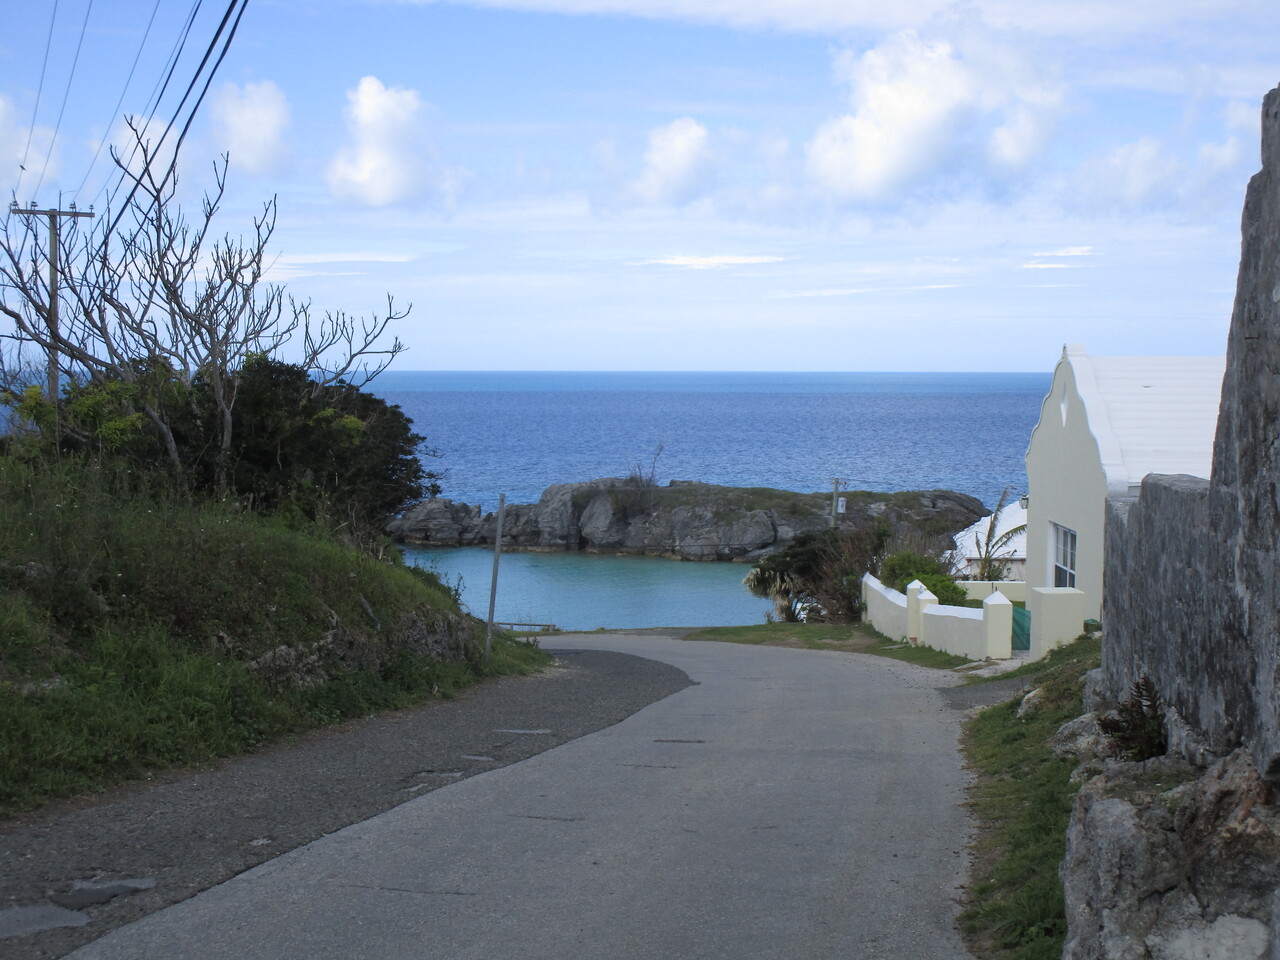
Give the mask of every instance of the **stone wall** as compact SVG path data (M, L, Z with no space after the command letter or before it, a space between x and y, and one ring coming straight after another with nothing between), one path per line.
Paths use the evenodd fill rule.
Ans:
M1212 475L1208 482L1186 477L1147 477L1138 500L1109 503L1104 598L1105 635L1103 669L1110 695L1120 701L1135 678L1147 674L1172 709L1171 734L1184 754L1203 763L1206 750L1222 756L1239 745L1247 749L1262 777L1280 783L1280 90L1268 93L1263 104L1262 169L1249 183L1242 221L1242 254L1230 332Z

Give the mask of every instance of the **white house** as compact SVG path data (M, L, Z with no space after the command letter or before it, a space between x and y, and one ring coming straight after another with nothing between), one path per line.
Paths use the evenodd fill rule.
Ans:
M1150 473L1209 476L1225 362L1225 357L1092 357L1079 344L1067 344L1055 369L1051 389L1043 402L1039 422L1033 431L1026 459L1029 490L1026 541L1026 587L1074 587L1084 592L1084 617L1101 620L1104 510L1106 497L1136 495L1143 477Z
M950 554L951 567L962 576L972 578L979 576L981 570L982 550L989 532L992 518L988 516L980 519L969 527L955 535L953 539L954 547ZM1002 548L997 550L995 556L1004 565L1004 581L1025 581L1026 547L1026 535L1024 531L1012 535ZM994 537L998 538L1006 533L1026 524L1027 512L1018 499L1007 502L996 519Z

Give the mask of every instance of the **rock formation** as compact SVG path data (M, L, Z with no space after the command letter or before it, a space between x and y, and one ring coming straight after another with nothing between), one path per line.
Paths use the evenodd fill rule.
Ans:
M1280 548L1280 295L1280 92L1269 92L1263 105L1262 170L1250 181L1242 221L1243 242L1211 478L1148 476L1138 498L1108 501L1102 676L1090 689L1116 703L1142 677L1152 683L1161 700L1170 755L1136 763L1094 760L1103 770L1082 788L1073 811L1062 873L1069 933L1063 960L1277 960L1280 956Z
M831 494L804 494L765 488L738 488L675 480L665 487L643 485L617 478L549 486L535 505L508 504L504 518L503 546L522 550L638 554L692 560L754 560L785 545L800 534L819 532L829 525ZM854 525L882 520L898 532L913 531L927 537L944 536L966 527L987 513L979 500L956 492L938 490L884 494L856 491L844 492L847 508L840 525ZM492 545L497 515L482 514L479 507L438 499L421 502L387 526L390 534L403 542L437 546Z

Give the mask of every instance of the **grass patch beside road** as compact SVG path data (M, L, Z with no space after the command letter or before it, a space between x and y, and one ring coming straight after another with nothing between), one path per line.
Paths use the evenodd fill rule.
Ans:
M714 641L822 650L836 650L868 653L928 667L950 669L968 663L967 659L925 647L914 647L890 640L868 624L836 624L772 622L758 625L706 628L686 635L685 640Z
M1065 831L1077 788L1069 779L1076 761L1054 758L1047 743L1060 726L1080 714L1084 673L1100 663L1100 640L1083 638L1018 671L1031 685L1044 691L1040 703L1023 717L1017 717L1019 698L984 710L965 724L965 757L979 777L970 791L979 826L974 869L969 888L970 901L961 918L975 955L1006 960L1054 960L1061 956L1066 929L1062 888L1058 872L1065 850Z
M933 668L949 670L971 662L968 658L954 655L925 646L913 646L878 635L875 643L863 652Z
M772 622L758 625L705 628L687 634L684 640L713 641L822 650L862 651L875 643L878 636L869 626L862 624L837 624Z

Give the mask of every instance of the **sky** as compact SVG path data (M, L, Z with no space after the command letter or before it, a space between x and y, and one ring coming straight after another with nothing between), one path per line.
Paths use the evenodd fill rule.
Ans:
M1258 168L1260 99L1280 80L1280 23L1271 0L897 0L252 0L181 149L179 199L195 210L218 155L231 163L217 231L239 235L273 195L279 206L268 277L315 307L369 316L385 310L388 293L412 311L394 330L409 349L394 364L404 370L1050 371L1068 341L1099 355L1224 353L1238 263L1240 214L1247 180ZM10 4L0 42L0 188L22 204L101 204L111 171L108 145L126 143L123 116L144 117L193 0L57 0ZM201 5L174 77L189 80L226 3ZM151 136L173 111L157 110Z

